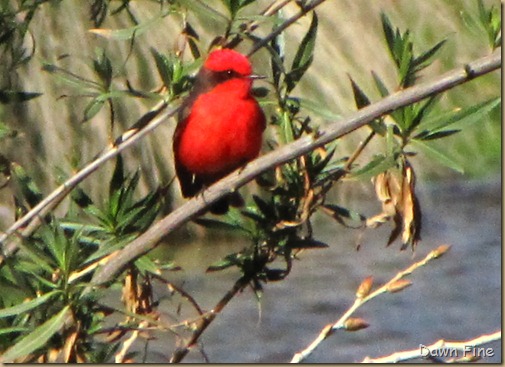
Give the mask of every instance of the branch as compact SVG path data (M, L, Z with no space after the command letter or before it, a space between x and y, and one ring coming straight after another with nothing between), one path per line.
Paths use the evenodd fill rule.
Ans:
M177 113L178 109L166 109L168 105L162 102L141 118L132 128L128 130L111 146L97 158L88 164L73 176L66 181L16 222L0 236L0 266L4 264L5 259L14 254L18 250L18 245L16 240L6 243L7 239L14 234L18 234L21 237L26 237L32 234L38 227L42 221L42 218L52 210L80 183L99 168L107 161L115 157L124 150L137 142L146 135L152 131L167 119Z
M371 277L365 279L359 287L356 293L356 298L353 304L335 323L326 325L312 343L303 350L294 355L290 363L298 363L303 362L306 358L312 354L319 345L336 331L342 329L351 331L355 331L368 326L365 322L360 319L354 318L350 318L353 313L359 308L372 299L384 293L394 293L402 290L411 284L411 282L403 279L417 269L427 264L428 262L441 256L451 248L447 245L443 245L431 251L425 258L413 264L404 270L399 272L390 280L374 291L370 293L372 282Z
M487 350L483 351L479 348L475 348L478 346L490 343L501 339L501 329L491 334L483 335L473 339L465 341L448 341L441 339L434 343L427 346L422 344L416 349L406 351L396 352L387 356L375 358L366 357L361 363L396 363L414 359L425 358L430 358L431 353L439 357L444 354L450 357L458 357L458 352L462 352L463 356L460 358L448 360L444 362L453 362L474 361L489 353Z
M92 173L102 166L105 162L115 157L122 151L135 143L152 131L166 119L176 114L178 110L174 109L167 111L163 114L159 115L167 106L165 102L161 102L139 120L132 128L127 131L110 147L96 159L83 168L76 174L66 181L16 222L0 236L0 268L4 263L5 259L16 253L19 247L17 241L6 243L7 239L14 234L18 234L21 237L26 237L32 234L39 226L42 222L42 218L53 210L75 187ZM276 29L255 45L248 55L250 56L276 36L310 11L326 0L314 0L313 2L305 6L296 14L287 20ZM293 0L284 0L277 3L273 3L264 10L264 15L272 15ZM258 22L253 22L250 27L252 31L257 28ZM22 232L18 232L21 228Z
M315 0L310 3L304 6L302 6L299 12L284 22L277 28L255 44L252 48L247 55L249 57L260 49L266 45L273 39L298 20L304 16L309 12L318 6L322 4L325 0Z
M183 347L178 348L171 356L170 363L178 363L188 354L190 350L197 342L199 338L205 330L222 310L231 300L239 292L250 282L250 278L245 275L237 280L232 289L229 290L210 312L200 318L196 325L192 335Z
M353 113L349 117L328 125L317 134L306 136L260 157L216 183L160 220L144 233L125 247L93 276L92 284L101 285L115 278L127 264L145 254L157 246L163 237L201 213L204 208L249 182L259 175L266 171L303 155L336 139L340 138L378 118L396 109L419 101L429 96L443 92L468 81L501 68L501 55L499 50L493 54L474 61L464 66L448 72L435 79L395 93L376 103L367 106Z

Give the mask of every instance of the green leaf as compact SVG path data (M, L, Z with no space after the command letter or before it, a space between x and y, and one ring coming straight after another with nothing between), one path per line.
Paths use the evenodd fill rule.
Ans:
M210 19L216 21L220 23L226 24L230 21L225 15L215 10L215 7L209 5L202 1L188 0L179 0L178 2L183 6L187 8L191 12L203 18L201 19Z
M432 111L436 104L440 99L440 95L436 95L429 98L423 105L417 104L412 105L411 104L412 108L408 110L413 112L413 116L411 118L409 122L408 129L409 132L416 128L426 117Z
M342 115L336 113L331 110L321 103L311 100L304 98L299 98L300 106L305 109L321 117L331 121L335 121L341 119Z
M238 259L243 255L236 253L234 254L227 255L224 259L218 261L211 265L207 268L206 272L210 272L222 270L230 267L236 265L238 265L242 262Z
M112 65L110 60L107 56L104 49L100 50L102 51L96 50L97 55L96 58L93 62L94 69L97 74L104 84L105 90L108 90L111 84L112 78Z
M84 209L91 205L93 205L93 202L91 198L79 187L75 187L75 189L71 191L70 196L73 202L77 204L79 207Z
M107 39L114 40L124 41L125 40L130 40L140 35L156 26L166 16L174 10L169 9L168 11L159 12L159 14L151 19L139 24L129 28L117 29L108 29L102 28L89 30L89 32L96 34Z
M282 32L271 40L271 46L269 49L271 57L270 58L270 62L272 71L273 81L275 88L278 89L280 81L280 77L286 73L284 65L285 55L285 41L284 32ZM279 11L276 16L279 19L285 20L284 19L282 11ZM275 25L271 31L275 31L276 27Z
M234 19L239 11L241 9L254 1L255 0L222 0L223 3L227 8L230 14L232 19Z
M376 73L372 71L371 73L374 80L376 86L380 94L383 98L389 95L390 94L387 88L384 83L381 79Z
M495 108L501 104L501 99L498 97L468 107L443 113L433 118L425 120L424 122L420 123L416 130L421 132L413 138L425 136L445 128L452 124L457 123L460 125L469 122L478 122Z
M42 193L32 178L30 177L22 166L12 161L11 166L11 171L16 178L21 190L23 196L31 207L36 206L43 198Z
M395 34L393 28L389 19L385 13L381 12L381 19L383 30L386 40L387 45L391 55L393 56L393 59L396 59L395 52L396 39Z
M241 227L235 224L217 220L205 218L197 218L193 220L193 222L206 228L216 229L223 230L236 230L241 229Z
M115 168L109 184L109 197L115 196L114 195L114 194L122 189L125 183L125 178L123 160L121 155L117 155Z
M434 140L450 136L461 131L462 130L454 129L452 130L442 130L424 135L417 136L416 139L425 141L428 140Z
M86 79L64 69L52 64L48 63L44 63L42 69L44 71L48 72L52 74L59 80L63 83L69 86L78 90L88 90L86 89L100 90L100 85L93 81Z
M275 210L272 204L268 203L260 197L256 195L253 195L253 199L258 209L264 217L268 219L272 219L276 217Z
M371 104L370 100L364 92L357 84L352 78L350 75L348 75L351 85L355 102L356 105L358 109L360 109Z
M172 64L168 58L168 57L164 55L159 53L158 51L151 47L151 52L155 60L156 66L159 74L163 82L166 87L170 88L172 81L172 77L173 69Z
M311 64L313 60L313 55L317 33L318 25L318 19L316 13L313 12L312 22L298 49L293 60L290 72L286 76L286 81L287 91L289 92L294 89L294 88L300 80Z
M416 72L428 66L432 63L425 63L436 54L441 47L445 44L446 40L444 39L431 48L421 55L417 57L413 60L413 64L416 68Z
M135 266L141 271L145 273L149 272L150 273L154 274L161 275L161 272L158 266L146 255L139 258L139 259L135 261Z
M95 98L89 103L88 103L84 110L84 116L82 122L85 122L90 120L91 119L100 112L103 107L105 103L105 100L99 96Z
M370 179L392 167L396 165L396 162L393 156L387 156L380 154L374 157L370 162L363 167L350 174L349 178L359 180L365 180Z
M2 104L17 103L25 102L40 96L42 95L42 93L30 92L21 91L7 90L0 90L0 103Z
M46 344L52 336L58 332L64 325L69 314L70 306L67 305L57 314L35 329L29 334L22 338L2 355L2 362L7 363L12 363L15 359L29 355Z
M33 309L47 302L54 296L60 293L59 289L45 294L41 296L14 306L2 309L0 309L0 318L8 317L10 316L19 315L23 313Z
M0 336L6 334L15 333L19 333L27 331L29 331L29 328L25 327L8 327L6 328L1 328L0 331Z
M431 145L425 143L418 140L413 140L412 143L422 149L422 150L428 157L449 168L453 170L462 174L464 173L463 167L445 154L440 151L436 149Z

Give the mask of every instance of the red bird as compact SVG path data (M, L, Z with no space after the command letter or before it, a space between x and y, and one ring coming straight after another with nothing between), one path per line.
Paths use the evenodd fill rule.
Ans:
M262 134L265 128L265 116L258 103L251 93L253 78L251 64L245 56L231 49L219 49L210 53L196 77L193 89L182 106L178 124L174 133L173 146L176 173L178 177L183 197L193 197L202 190L258 156L262 143ZM215 214L227 213L229 205L241 205L242 199L238 193L233 193L213 204L209 210Z

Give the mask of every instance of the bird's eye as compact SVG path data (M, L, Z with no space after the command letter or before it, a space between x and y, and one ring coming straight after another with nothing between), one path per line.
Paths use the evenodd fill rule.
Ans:
M234 71L230 69L228 70L226 70L225 73L227 76L232 77L234 75Z

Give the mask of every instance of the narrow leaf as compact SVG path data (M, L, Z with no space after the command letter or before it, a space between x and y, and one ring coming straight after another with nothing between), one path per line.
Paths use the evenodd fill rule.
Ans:
M360 109L371 104L370 100L363 91L352 78L349 74L348 76L350 80L353 93L354 97L355 103L358 109Z
M43 93L29 92L9 90L0 90L0 103L2 104L15 103L25 102L37 97L39 97Z
M30 177L22 166L12 161L11 166L11 171L16 178L20 187L23 196L31 207L33 207L41 201L43 197L42 193L32 178Z
M299 98L300 106L305 109L319 116L331 121L335 121L341 118L342 116L332 111L326 106L321 103L303 98Z
M12 363L15 359L26 356L45 345L51 337L63 327L68 316L68 312L71 307L67 305L57 314L35 329L29 334L24 337L6 351L2 356L2 362L7 363Z
M376 73L372 71L371 73L374 80L376 86L381 96L381 97L385 97L389 95L390 94L387 88L382 80Z
M443 130L439 131L429 134L423 134L416 137L416 139L423 140L434 140L450 136L461 131L462 130L456 129L452 129L454 130Z
M457 123L462 124L468 122L477 122L495 108L501 104L501 99L497 97L463 109L443 113L431 119L429 119L419 124L417 131L422 129L424 133L431 133L442 129L452 124Z
M413 143L422 149L424 153L432 159L445 166L452 169L457 172L463 174L464 170L462 166L446 155L440 151L436 149L431 145L425 143L419 140L412 140L412 144Z
M413 65L416 67L416 71L418 71L425 67L427 67L431 62L427 64L423 65L423 63L427 62L430 58L434 56L437 51L445 44L446 40L444 39L431 48L421 55L416 58L412 61Z
M354 179L365 180L370 179L378 174L383 172L392 167L396 164L395 160L391 156L377 155L373 160L360 169L356 170L355 172L351 172L350 178Z
M193 220L193 222L206 228L216 229L223 230L236 230L241 229L240 227L235 224L230 223L206 218L197 218Z
M42 304L46 303L50 298L59 293L59 291L52 291L41 296L14 306L2 309L0 309L0 318L11 316L18 315L35 308Z
M308 31L302 41L293 60L290 72L286 76L286 81L287 91L289 92L294 89L294 88L303 76L313 61L313 55L318 25L318 19L316 14L314 11L311 24Z
M82 122L85 122L90 120L100 112L100 111L103 107L106 101L99 97L93 99L85 108L84 112L84 116Z

